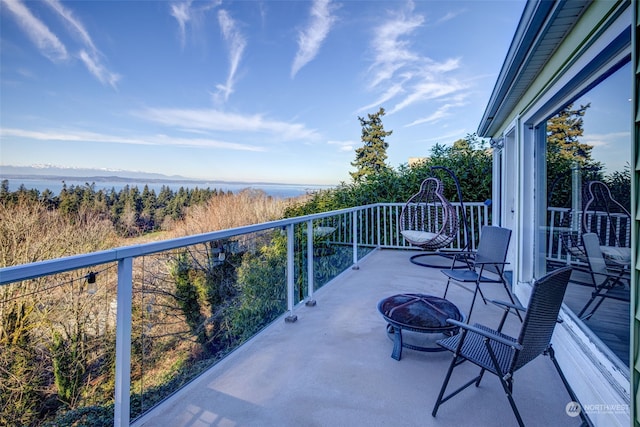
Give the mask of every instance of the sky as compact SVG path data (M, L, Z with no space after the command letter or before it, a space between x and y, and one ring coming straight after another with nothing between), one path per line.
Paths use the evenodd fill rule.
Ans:
M435 143L449 144L476 131L526 3L520 0L431 1L118 1L0 0L0 165L23 166L38 165L160 173L197 179L332 185L351 181L356 148L362 146L360 118L384 108L383 128L390 132L387 164L396 168L411 158L427 156Z

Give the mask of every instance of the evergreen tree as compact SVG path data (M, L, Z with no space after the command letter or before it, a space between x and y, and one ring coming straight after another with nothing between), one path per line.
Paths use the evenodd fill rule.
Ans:
M591 153L593 146L579 142L579 138L583 136L584 130L584 116L587 110L590 106L590 104L580 106L580 108L574 110L572 104L570 104L547 121L547 155L556 158L561 158L582 163L588 162L591 158Z
M172 275L175 281L176 290L175 293L176 299L180 307L192 334L198 343L203 344L207 342L206 330L204 324L206 319L202 312L202 307L200 299L201 289L200 279L197 273L192 269L187 252L183 252L176 260L172 270Z
M378 174L390 168L386 163L388 143L384 139L393 133L390 131L385 131L382 122L381 117L385 114L385 110L381 107L377 113L372 114L368 114L368 119L358 117L362 127L361 141L365 144L361 147L356 149L356 160L350 164L358 170L350 173L355 183L359 182L364 178L370 175Z
M582 105L577 109L572 109L574 105L570 104L547 121L547 145L546 154L548 202L550 206L560 207L569 206L571 199L571 171L576 165L580 167L583 182L591 180L602 180L602 165L590 157L593 146L579 142L584 132L584 122L583 118L590 104Z
M11 194L9 190L9 182L7 179L3 179L0 184L0 201L4 201L8 199L9 198Z

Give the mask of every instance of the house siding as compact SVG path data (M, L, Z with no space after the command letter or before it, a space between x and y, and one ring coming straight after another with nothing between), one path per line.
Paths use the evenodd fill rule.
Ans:
M640 266L638 265L637 248L640 229L638 210L640 175L639 139L640 135L640 108L638 104L640 100L640 13L638 2L633 1L633 10L632 41L633 46L632 53L632 68L634 72L632 110L634 122L632 140L632 158L634 162L634 173L631 185L632 196L631 201L631 209L632 218L635 218L632 231L632 263L635 267L633 277L631 292L631 321L630 354L632 398L631 403L631 417L634 426L640 426L640 412L638 408L640 401L639 383L640 379L640 356L638 350L640 327L640 298L637 287L640 282Z

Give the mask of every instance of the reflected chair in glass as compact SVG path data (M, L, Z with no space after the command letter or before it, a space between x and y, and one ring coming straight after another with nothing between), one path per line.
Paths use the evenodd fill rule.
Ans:
M477 251L466 251L455 253L451 269L442 269L441 272L448 278L444 294L445 299L452 280L461 284L473 284L473 300L466 318L470 318L478 293L486 305L486 300L479 285L489 283L502 284L512 304L516 303L504 275L507 253L512 233L510 229L494 226L483 226L481 233ZM460 262L464 262L467 267L462 269L453 267ZM518 317L522 320L521 315L517 312Z
M614 268L607 264L604 257L597 234L593 233L585 233L582 237L594 290L592 292L591 297L578 314L578 317L584 320L590 319L606 298L621 301L630 302L630 287L629 283L630 277L628 266L622 266L619 268ZM588 314L584 315L587 310L599 297L599 299Z
M631 254L630 246L631 228L631 215L623 205L614 199L608 186L600 181L588 181L582 188L582 206L571 210L564 214L558 228L558 233L562 244L567 253L580 262L586 262L586 252L582 240L582 235L588 233L595 233L600 243L600 247L607 263L616 264L626 264L630 262Z
M577 401L564 376L554 356L550 341L554 330L570 276L572 271L572 267L566 267L554 271L537 280L533 287L525 317L518 336L515 338L501 332L510 310L526 311L522 306L507 303L493 302L506 308L497 329L493 329L480 324L471 325L449 319L449 323L460 327L460 334L436 342L444 348L453 353L453 359L449 367L431 415L435 417L440 406L445 402L473 384L479 386L485 372L493 374L498 377L519 425L525 425L515 403L512 393L515 372L542 354L550 357L562 380L572 401ZM467 360L481 368L477 376L446 396L445 392L454 369ZM584 422L587 418L581 413Z

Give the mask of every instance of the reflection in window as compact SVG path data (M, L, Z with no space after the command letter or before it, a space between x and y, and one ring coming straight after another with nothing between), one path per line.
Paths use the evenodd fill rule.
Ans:
M571 263L575 268L564 302L583 322L585 326L625 364L629 365L629 335L630 313L629 301L630 225L630 180L631 114L629 77L631 73L630 64L626 64L585 94L564 107L546 122L546 175L547 203L545 264L547 271Z

